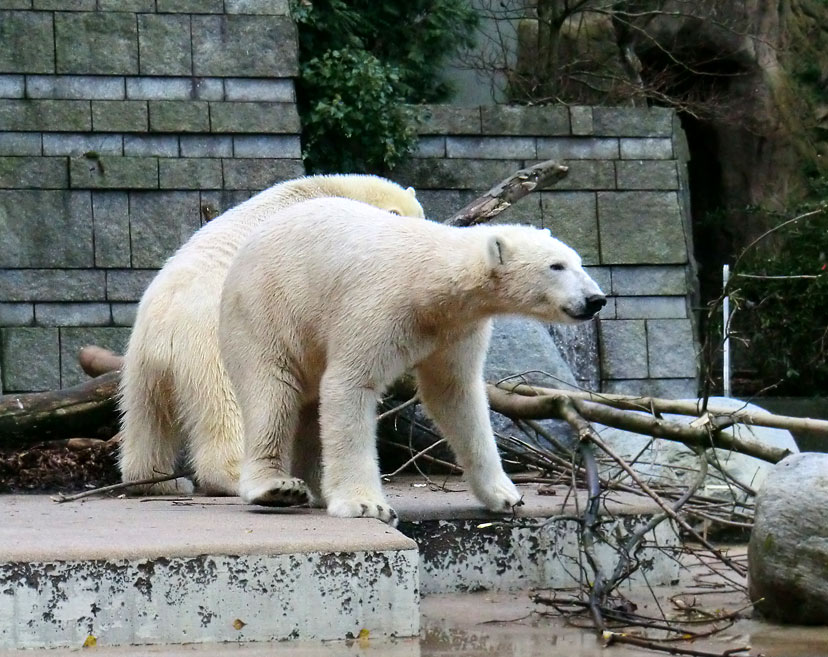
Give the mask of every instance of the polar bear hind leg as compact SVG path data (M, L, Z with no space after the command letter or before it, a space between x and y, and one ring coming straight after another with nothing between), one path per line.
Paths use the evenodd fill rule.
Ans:
M138 367L125 366L121 381L121 407L124 412L119 458L123 481L136 481L174 474L183 442L182 435L170 409L173 387L168 373L164 371L164 364L157 362L151 364L145 361ZM184 477L173 480L149 485L136 486L131 492L159 495L192 494L193 483ZM127 363L136 363L136 360L127 359Z

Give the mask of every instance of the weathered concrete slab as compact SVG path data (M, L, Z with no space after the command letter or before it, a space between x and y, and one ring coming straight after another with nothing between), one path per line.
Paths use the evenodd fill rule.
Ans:
M252 510L235 499L162 500L108 499L60 506L43 496L11 496L0 498L5 522L0 527L0 648L78 647L90 633L103 645L283 640L294 638L327 640L355 637L363 627L378 636L415 636L419 627L417 557L415 543L377 521L331 519L320 511L293 510L271 513L266 510Z

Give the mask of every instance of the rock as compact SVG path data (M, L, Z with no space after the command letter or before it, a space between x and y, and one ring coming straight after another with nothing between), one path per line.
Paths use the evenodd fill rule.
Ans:
M768 618L786 623L828 625L828 481L828 453L802 453L788 456L771 470L756 500L755 519L749 545L749 592L757 610Z
M603 440L626 460L631 461L645 449L632 466L648 482L685 485L693 478L698 467L698 457L692 450L680 443L650 437L596 425ZM760 489L773 465L764 461L738 453L717 449L714 453L722 469L736 480L755 489ZM800 452L793 437L788 430L754 426L736 425L723 432L795 452ZM730 498L734 489L710 466L704 492L708 495ZM710 405L755 411L765 410L758 406L736 399L721 397L711 397ZM688 424L696 418L690 416L667 414L664 419Z
M499 317L495 321L483 377L488 381L495 382L505 379L547 387L573 389L577 384L576 377L560 352L546 325L534 320L517 317ZM548 420L539 423L558 440L569 447L572 443L572 433L566 421ZM496 413L490 413L494 432L513 435L526 440L526 435L507 418ZM535 443L546 448L552 447L542 436L535 436Z

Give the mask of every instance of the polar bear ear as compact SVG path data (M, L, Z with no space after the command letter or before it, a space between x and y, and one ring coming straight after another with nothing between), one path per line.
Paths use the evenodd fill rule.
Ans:
M501 235L492 235L488 237L486 248L487 260L488 265L492 268L494 268L504 264L504 258L505 244Z
M416 197L416 192L414 188L409 186L406 190L412 197Z

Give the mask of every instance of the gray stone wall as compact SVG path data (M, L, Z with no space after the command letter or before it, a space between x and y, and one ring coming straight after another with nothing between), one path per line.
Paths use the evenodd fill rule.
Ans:
M4 391L34 391L69 386L84 379L76 358L78 348L90 342L123 351L140 295L164 260L204 222L275 182L303 174L293 80L297 72L296 31L283 0L0 0L0 380ZM505 221L544 225L580 251L593 274L613 298L602 319L575 342L600 351L597 361L576 350L570 356L599 366L584 379L603 383L604 389L690 395L696 374L687 290L692 276L688 255L685 154L678 128L670 112L581 108L431 107L417 154L392 174L398 181L415 186L429 214L439 220L519 167L550 157L568 161L572 173L553 190L530 196L503 216Z
M139 297L159 266L203 222L277 181L303 174L293 80L297 72L295 27L289 17L285 0L0 0L0 378L4 391L32 391L71 385L85 378L77 365L77 349L90 342L123 351Z
M429 215L443 218L517 169L548 159L560 159L570 167L569 175L551 190L528 196L502 215L501 221L549 227L552 233L580 252L589 271L611 298L599 321L576 331L557 329L554 333L563 354L583 382L611 392L645 393L670 397L695 396L697 372L694 332L690 309L695 284L686 169L687 151L683 133L672 111L656 108L650 110L594 107L517 107L500 105L475 108L436 106L427 109L417 154L393 173L401 183L414 185Z

